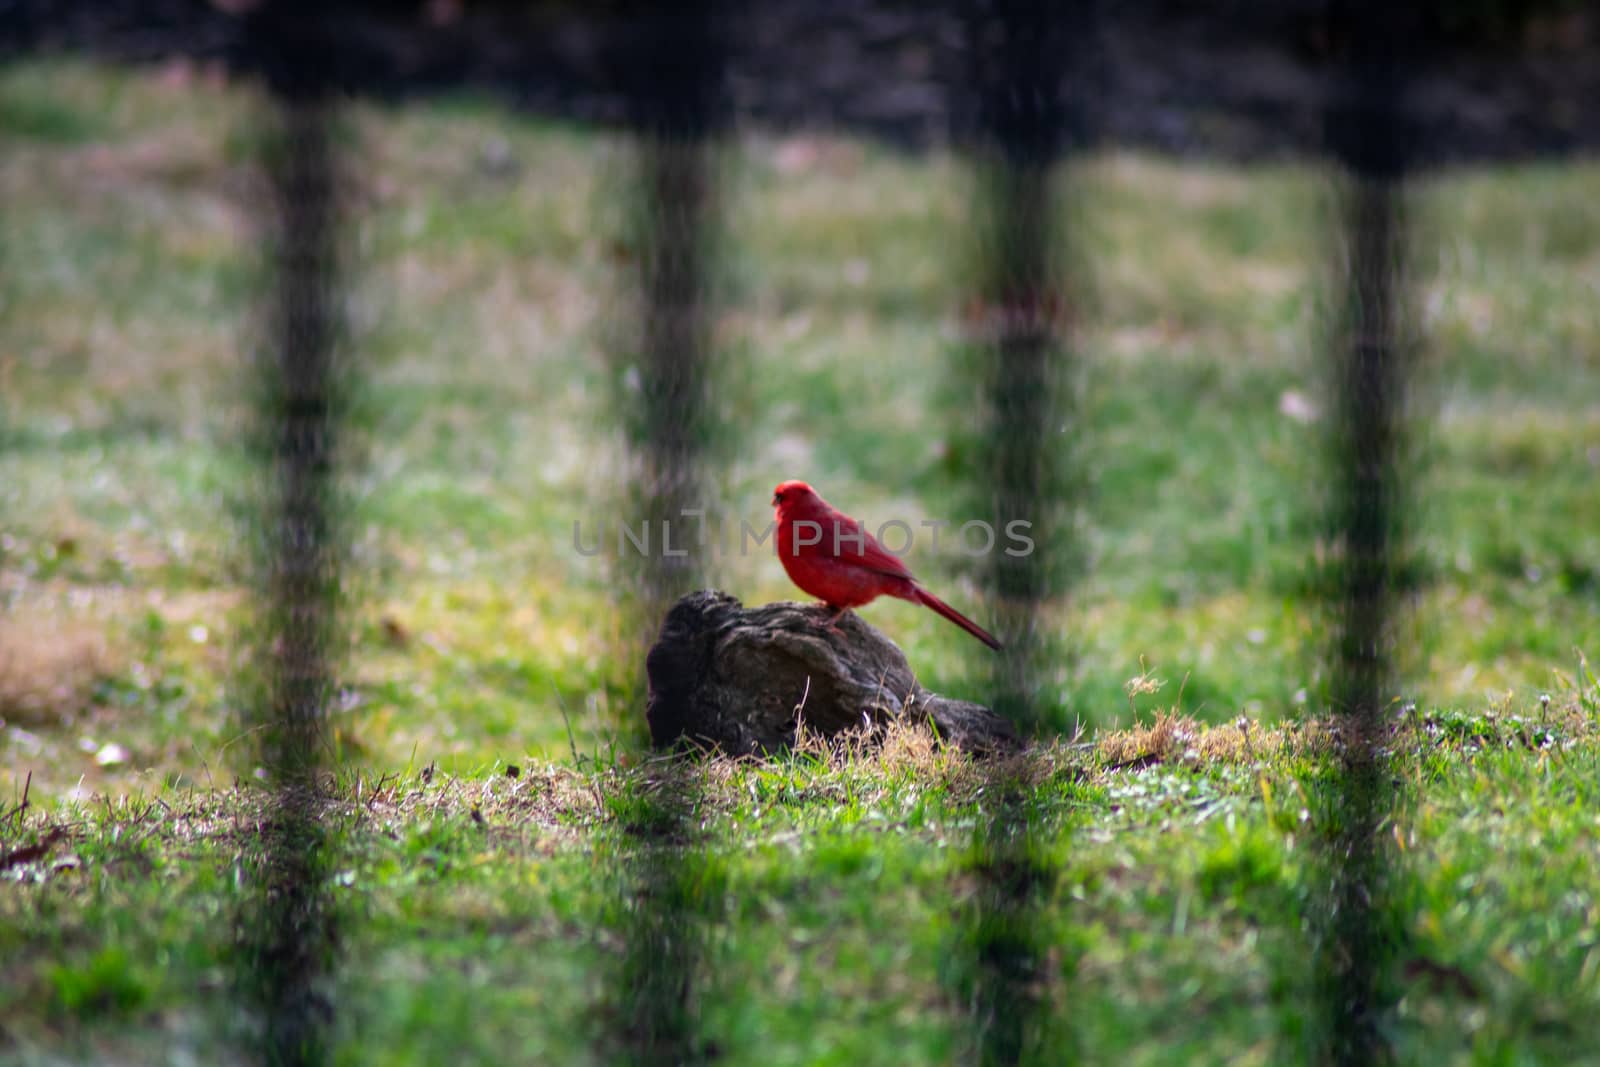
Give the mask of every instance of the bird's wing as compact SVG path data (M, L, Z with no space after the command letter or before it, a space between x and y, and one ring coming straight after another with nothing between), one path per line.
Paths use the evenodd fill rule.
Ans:
M835 512L835 520L839 523L841 531L839 557L872 571L892 577L913 579L913 575L900 558L889 552L865 527L861 522L842 513Z

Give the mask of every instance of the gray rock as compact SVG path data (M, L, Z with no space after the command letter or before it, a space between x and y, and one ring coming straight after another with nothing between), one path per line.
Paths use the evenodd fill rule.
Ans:
M654 745L665 748L683 739L737 756L781 750L793 744L798 718L802 715L807 729L828 737L865 724L882 725L905 715L933 725L945 740L971 752L1010 751L1020 744L1012 724L983 706L933 695L918 684L903 653L894 643L851 611L829 628L830 610L820 605L782 602L746 609L737 599L717 591L700 591L681 598L669 612L646 662L650 688L647 716Z

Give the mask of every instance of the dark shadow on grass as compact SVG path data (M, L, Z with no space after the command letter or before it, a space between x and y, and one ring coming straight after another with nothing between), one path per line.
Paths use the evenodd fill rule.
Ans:
M1029 812L1032 786L999 772L984 786L987 799L977 828L970 868L978 884L967 928L970 974L962 984L976 1062L984 1065L1076 1062L1069 1020L1052 1019L1047 998L1058 977L1049 973L1049 946L1041 943L1039 933L1047 926L1041 911L1059 875L1049 860Z
M699 790L695 756L682 753L648 759L607 801L625 861L620 871L608 925L623 935L623 953L602 1021L608 1031L604 1044L613 1062L650 1065L705 1064L715 1059L719 1050L701 1033L699 996L707 925L717 920L721 893L707 883L707 868L700 855Z

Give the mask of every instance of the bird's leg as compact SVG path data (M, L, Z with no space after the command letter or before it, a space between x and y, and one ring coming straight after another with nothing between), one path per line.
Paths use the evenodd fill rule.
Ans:
M829 630L835 633L843 633L839 629L837 625L839 621L850 609L846 606L838 606L824 603L824 607L831 609L831 612L825 622L825 627Z

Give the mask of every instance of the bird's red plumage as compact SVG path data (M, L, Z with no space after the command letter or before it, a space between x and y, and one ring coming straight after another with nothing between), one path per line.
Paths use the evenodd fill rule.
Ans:
M805 482L787 481L776 487L773 499L776 515L776 548L785 571L800 589L839 610L861 606L884 594L927 606L996 650L1001 646L993 636L921 587L901 560L883 547L859 521L833 508Z

